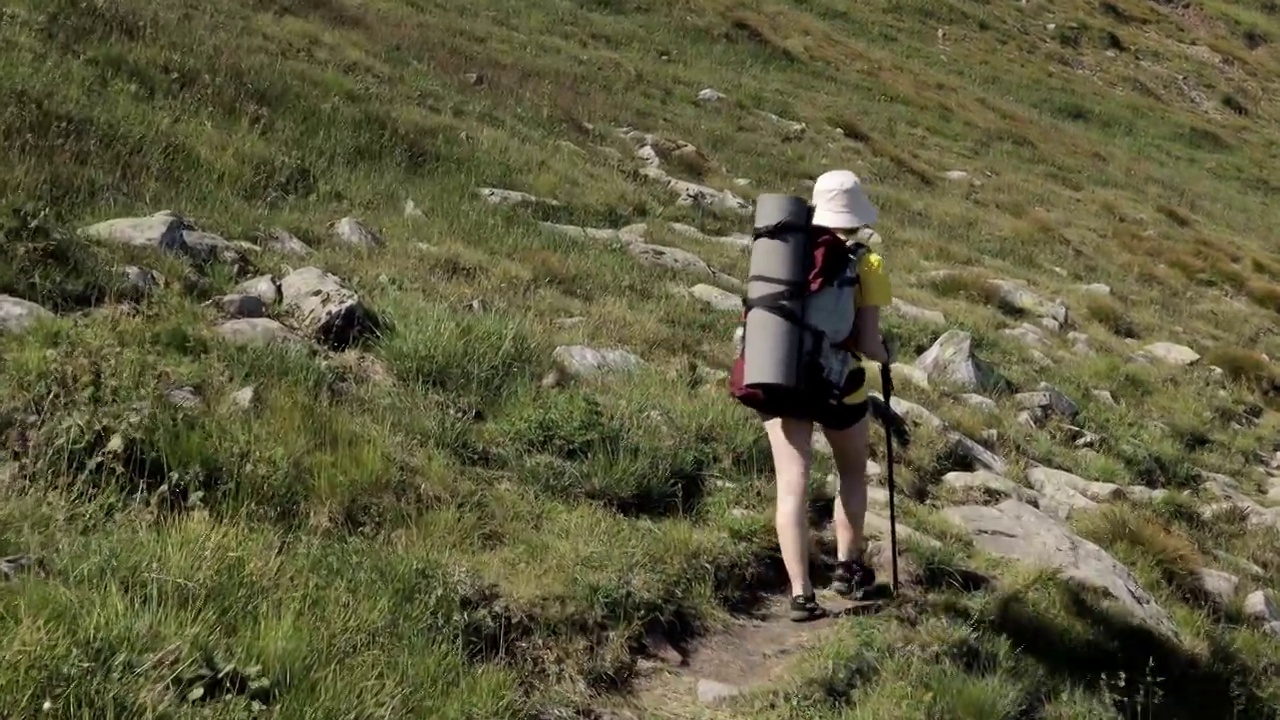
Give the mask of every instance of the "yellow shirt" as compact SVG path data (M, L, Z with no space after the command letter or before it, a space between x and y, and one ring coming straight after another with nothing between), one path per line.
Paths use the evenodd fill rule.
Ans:
M859 282L855 296L855 308L876 307L885 307L890 305L892 297L890 280L884 266L883 257L874 251L869 251L864 254L858 267ZM856 404L866 401L868 396L867 384L865 380L860 388L844 398L844 404Z

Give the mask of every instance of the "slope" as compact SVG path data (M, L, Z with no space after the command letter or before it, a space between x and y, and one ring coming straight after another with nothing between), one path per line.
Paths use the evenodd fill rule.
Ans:
M731 632L781 585L771 526L768 450L758 426L722 392L735 314L724 296L746 272L741 206L759 191L797 191L823 169L848 166L866 177L885 217L879 228L898 297L946 317L901 308L889 321L909 362L955 328L1020 391L1049 381L1075 408L1057 415L1003 390L975 406L935 376L901 394L928 410L903 468L904 521L926 538L911 546L911 596L886 613L834 624L771 685L725 709L702 707L686 692L640 714L819 717L1273 717L1280 706L1275 643L1254 595L1278 584L1280 541L1266 500L1273 466L1280 257L1274 250L1278 9L1267 0L1170 4L1132 0L1053 3L758 1L245 0L213 6L188 0L13 0L0 13L0 139L9 154L0 190L13 212L0 247L0 491L0 556L10 556L0 594L0 696L13 716L178 717L547 717L621 710L629 690L664 677L640 657L660 645ZM996 560L950 511L987 505L948 473L975 469L948 428L981 442L1015 490L1121 560L1166 612L1180 639L1174 647L1100 615L1067 584ZM1124 489L1082 504L1037 465ZM1151 360L1166 341L1196 350L1189 365ZM1205 600L1206 572L1232 572L1231 592ZM558 348L624 349L606 358ZM580 378L583 356L604 370Z

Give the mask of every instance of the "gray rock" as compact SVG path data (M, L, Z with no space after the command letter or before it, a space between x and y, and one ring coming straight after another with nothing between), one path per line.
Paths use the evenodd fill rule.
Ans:
M216 297L204 304L208 306L217 307L222 313L231 318L262 318L267 316L267 308L261 299L253 295L229 294Z
M974 353L972 337L968 332L951 330L942 335L914 364L926 373L931 381L942 381L954 384L967 390L994 390L1006 382L989 364Z
M697 99L702 102L709 103L717 102L725 98L725 95L714 89L707 87L697 93Z
M1004 477L988 471L978 471L976 472L950 472L943 476L941 484L954 490L963 491L978 491L997 500L1013 498L1034 506L1039 503L1034 494L1027 489Z
M1112 289L1107 285L1100 283L1094 283L1085 285L1077 286L1077 290L1086 294L1091 294L1095 295L1108 296L1112 294Z
M721 284L740 290L744 289L741 282L712 268L698 256L682 249L645 243L634 243L626 246L628 252L647 265L708 276Z
M249 385L238 390L230 396L229 400L232 407L242 410L251 410L255 404L257 395L255 386Z
M0 581L9 582L15 580L19 574L35 570L39 568L41 564L39 560L33 556L24 554L0 558Z
M1243 614L1249 620L1260 625L1280 621L1280 609L1277 605L1272 591L1268 589L1254 591L1247 595L1243 603Z
M1042 382L1034 392L1021 393L1014 396L1014 402L1017 407L1029 412L1033 422L1037 425L1046 421L1052 416L1056 415L1070 420L1075 418L1079 413L1078 405L1052 386Z
M229 342L247 345L280 345L300 347L305 345L305 341L295 333L277 321L267 318L246 318L226 321L216 328L217 334Z
M786 119L772 113L761 111L756 111L762 116L783 127L784 131L784 139L789 140L795 140L803 137L807 130L807 126L805 123Z
M1044 348L1047 344L1047 339L1045 338L1041 329L1028 323L1024 323L1019 326L1014 328L1008 328L1001 331L1001 334L1008 336L1020 341L1030 347L1037 348Z
M981 395L972 393L965 393L958 396L957 399L967 405L985 412L996 412L998 408L997 404L991 399Z
M343 244L356 247L370 249L383 245L383 239L378 233L366 225L360 220L350 216L346 216L330 224L329 229L334 239Z
M120 269L124 276L126 285L132 289L142 294L148 294L163 286L164 278L158 273L149 269L131 265L127 265Z
M172 404L179 407L188 408L195 408L200 406L202 401L193 388L188 386L168 390L165 395L167 400Z
M890 401L890 405L894 411L907 420L915 424L928 426L936 430L945 429L945 422L930 411L922 406L894 395Z
M971 463L975 468L989 471L998 475L1005 475L1008 469L1006 461L1001 457L987 449L975 441L957 432L951 431L947 434L953 452Z
M1044 512L1064 521L1069 520L1074 513L1079 510L1091 510L1097 508L1097 503L1082 494L1068 485L1052 482L1042 482L1038 485L1032 481L1040 497L1039 508Z
M943 517L969 530L979 548L994 555L1014 559L1035 566L1057 569L1068 579L1105 593L1137 619L1152 629L1176 640L1177 631L1168 615L1140 585L1131 572L1099 546L1080 537L1062 523L1026 504L1015 500L1006 500L995 506L964 506L942 509Z
M584 240L597 242L622 241L620 231L606 228L590 228L546 222L539 222L542 227L552 232L569 237L576 240Z
M54 314L41 306L35 303L11 296L0 294L0 334L17 334L27 330L39 321L53 318Z
M619 349L597 349L585 346L558 346L553 353L553 359L559 368L572 377L583 378L634 370L645 364L639 357L627 351Z
M1095 389L1091 391L1091 395L1097 400L1107 405L1116 406L1117 403L1111 393L1106 390Z
M1194 580L1198 588L1205 598L1217 607L1222 608L1227 607L1235 596L1240 582L1238 577L1229 573L1218 570L1206 568L1198 568L1194 574Z
M743 303L741 297L735 294L717 287L705 284L699 284L690 288L689 292L693 297L706 303L715 309L720 311L741 313L743 309Z
M417 207L416 203L411 199L406 199L404 202L403 211L404 217L410 219L418 219L425 218L425 215L421 209Z
M1043 493L1049 487L1054 485L1067 487L1094 502L1098 503L1118 501L1127 498L1124 488L1114 484L1087 480L1066 472L1037 465L1027 470L1027 478L1033 487Z
M940 312L919 307L893 297L889 309L901 317L921 322L939 325L946 325L945 316Z
M278 283L272 275L261 275L238 284L233 290L235 294L252 296L257 298L266 306L272 306L280 301L280 292Z
M319 343L337 349L343 348L379 330L380 321L361 301L358 294L346 287L337 277L318 268L309 266L295 270L281 280L280 287L284 308L295 320L303 332Z
M970 176L968 172L961 170L951 170L944 173L945 178L952 181L963 181L968 180Z
M525 192L493 188L483 187L476 190L478 194L491 204L504 205L533 204L543 204L551 206L561 206L560 202L551 199L541 198Z
M912 365L900 363L893 363L890 367L896 382L899 378L922 389L928 389L930 387L927 374L922 370Z
M1156 360L1170 365L1185 366L1190 365L1200 360L1201 356L1189 347L1169 342L1157 342L1145 346L1139 354L1143 357Z
M274 228L267 231L262 239L263 248L283 254L299 257L307 257L313 252L311 248L292 234L285 230Z
M1224 564L1240 571L1259 578L1266 577L1267 575L1266 571L1256 564L1245 559L1232 555L1220 550L1215 550L1213 553L1214 557Z
M1039 317L1052 319L1061 327L1069 324L1069 310L1062 300L1049 301L1016 280L988 280L988 285L996 291L997 303L1001 308L1012 312L1033 314Z
M240 259L243 250L256 250L257 248L246 243L233 243L215 234L198 230L190 221L173 212L166 210L149 216L118 218L97 223L83 228L80 233L91 239L111 244L158 249L180 255L197 262L207 262L217 258L230 261Z

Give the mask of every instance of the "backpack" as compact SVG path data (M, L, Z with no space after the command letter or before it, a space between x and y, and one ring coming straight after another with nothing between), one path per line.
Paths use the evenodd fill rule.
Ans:
M800 279L772 277L756 270L748 279L748 291L735 339L738 353L729 377L730 395L742 404L767 416L815 419L865 382L865 371L851 352L840 346L854 334L855 301L859 280L857 269L869 246L859 242L849 246L832 230L807 223L803 227L774 225L753 231L753 256L760 238L783 240L806 243L801 255L806 261ZM793 382L746 382L748 347L759 343L772 360L793 364ZM757 337L746 331L754 313L769 313L800 331L781 333L774 322ZM759 279L783 288L751 297L751 282ZM800 298L800 303L785 304Z

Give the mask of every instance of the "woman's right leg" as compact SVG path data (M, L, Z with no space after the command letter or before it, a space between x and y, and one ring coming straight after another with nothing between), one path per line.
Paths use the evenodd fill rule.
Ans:
M861 561L865 546L864 528L867 498L866 468L869 452L869 420L864 416L850 428L836 430L824 428L836 464L839 483L834 515L837 545L837 570L833 585L835 591L846 594L874 583L874 572Z
M782 558L790 580L792 596L807 596L813 592L809 576L808 559L809 540L807 522L807 483L810 469L813 424L809 421L789 418L772 418L765 422L772 453L776 476L776 510L775 520Z

